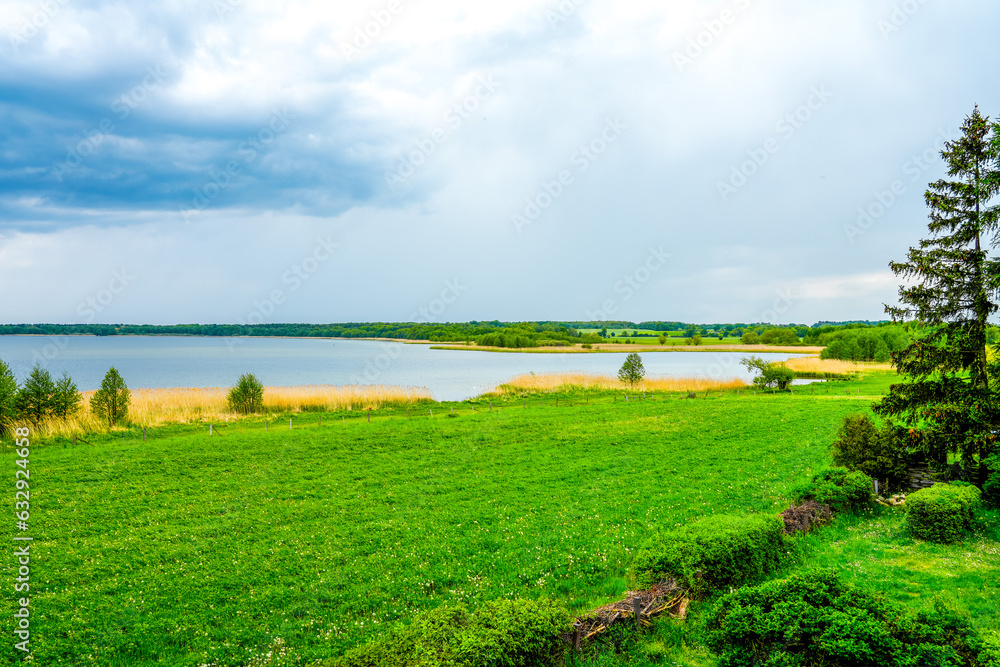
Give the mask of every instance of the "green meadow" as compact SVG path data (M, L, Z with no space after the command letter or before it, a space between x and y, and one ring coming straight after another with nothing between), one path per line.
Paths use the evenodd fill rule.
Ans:
M654 531L716 513L781 511L789 504L789 488L830 463L828 447L844 414L865 410L893 379L885 373L865 378L796 388L795 394L701 393L694 399L668 394L640 396L577 391L426 405L363 416L357 412L285 415L267 423L255 417L208 430L208 425L176 425L149 431L121 431L76 445L59 439L33 444L31 455L31 636L34 665L299 665L339 655L420 612L457 600L472 606L497 598L555 598L580 613L620 598L631 553ZM941 590L985 628L1000 622L995 583L1000 570L995 519L969 544L934 548L900 536L899 514L888 512L844 520L802 541L796 563L833 566L910 604L921 604ZM674 623L663 622L635 652L637 664L713 664ZM5 637L12 637L13 596L0 597ZM10 663L19 658L9 639L0 646L0 660ZM16 460L8 445L0 460L11 481ZM16 577L13 557L3 558L5 582ZM4 544L13 544L13 519L0 529Z

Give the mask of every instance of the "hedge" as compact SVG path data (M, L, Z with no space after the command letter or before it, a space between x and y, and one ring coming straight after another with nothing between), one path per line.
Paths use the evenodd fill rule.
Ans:
M936 484L931 487L919 490L909 495L905 504L906 516L905 525L910 534L918 538L935 542L948 543L961 539L975 524L975 512L979 509L981 493L978 488L964 483Z
M559 634L571 630L570 614L559 603L543 600L499 600L485 603L473 612L461 605L445 606L416 616L410 624L397 626L384 637L350 651L340 658L325 664L335 667L488 667L550 666L562 665L565 646Z
M853 667L928 667L932 666L977 667L982 643L968 619L939 603L932 609L910 613L898 604L843 582L834 570L814 570L724 595L709 614L706 623L706 643L718 656L718 667L766 666Z
M681 586L700 593L732 586L740 586L757 580L777 567L784 551L783 522L779 516L754 515L744 516L714 515L676 529L662 533L650 539L636 553L629 571L630 585L646 589L666 577L674 577Z
M797 505L807 500L814 500L821 504L829 505L834 512L856 512L872 504L874 496L872 479L862 472L852 471L842 467L831 467L816 474L811 482L800 485L791 492Z

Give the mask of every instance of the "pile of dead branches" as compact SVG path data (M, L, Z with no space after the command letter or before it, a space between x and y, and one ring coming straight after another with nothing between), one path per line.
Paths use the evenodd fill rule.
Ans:
M787 534L798 532L807 532L814 527L827 523L833 518L830 506L810 500L800 505L790 507L781 513L785 526L783 532Z
M573 624L574 632L565 634L564 638L577 649L581 642L585 641L617 624L626 622L635 623L637 607L639 624L649 626L653 617L663 614L667 614L676 618L685 618L690 601L687 590L680 588L673 579L667 579L645 591L627 591L625 599L601 607L577 618Z

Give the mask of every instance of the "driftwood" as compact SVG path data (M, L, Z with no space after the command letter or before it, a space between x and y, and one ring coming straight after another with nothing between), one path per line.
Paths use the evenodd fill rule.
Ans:
M577 635L582 642L589 639L620 623L636 623L636 602L639 610L638 622L643 626L649 626L653 617L666 614L676 618L686 618L689 602L688 591L679 587L673 579L667 579L645 591L627 591L624 599L601 607L578 617L573 624L574 632L562 635L568 643L573 644Z

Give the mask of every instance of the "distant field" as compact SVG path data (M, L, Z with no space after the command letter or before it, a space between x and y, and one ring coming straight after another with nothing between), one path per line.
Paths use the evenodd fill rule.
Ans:
M663 333L667 338L665 345L686 345L688 340L683 335L684 331L666 331L662 332L645 329L638 329L639 336L631 336L635 329L608 329L607 343L616 340L629 340L637 344L650 345L659 345L658 337ZM726 336L722 340L713 335L702 335L701 345L737 345L741 344L741 337ZM590 333L597 334L601 329L579 329L578 331L583 334ZM611 333L615 334L612 339Z
M384 632L389 624L448 601L553 595L579 612L613 600L625 589L624 573L631 553L652 531L716 512L781 510L789 487L828 462L827 447L843 414L863 409L889 385L890 375L873 375L861 381L829 383L778 396L711 392L680 401L663 392L625 402L622 393L597 389L486 397L473 402L415 407L375 411L371 423L356 411L300 414L272 420L267 432L259 419L233 423L209 437L205 424L151 428L144 444L138 431L93 437L91 447L58 440L33 450L31 461L34 568L31 575L37 665L263 664L266 653L288 651L284 665L334 655ZM12 619L12 595L0 596L0 616ZM13 523L0 527L0 538L11 544ZM11 641L3 643L0 657L13 658ZM15 466L9 451L0 457L7 471ZM14 577L10 557L4 571Z

